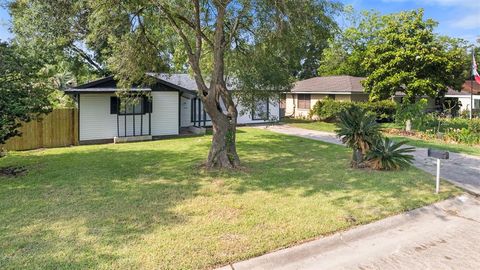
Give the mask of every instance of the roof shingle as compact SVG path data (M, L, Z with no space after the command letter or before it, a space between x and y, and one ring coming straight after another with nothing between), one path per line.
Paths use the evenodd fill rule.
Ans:
M317 77L296 82L291 92L326 93L334 92L343 93L341 92L350 93L352 92L357 93L363 93L363 87L360 81L364 79L363 77L358 77L342 75L343 76L333 76Z

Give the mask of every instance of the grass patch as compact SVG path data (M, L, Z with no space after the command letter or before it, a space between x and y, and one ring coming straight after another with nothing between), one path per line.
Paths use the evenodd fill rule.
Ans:
M209 268L259 255L273 250L381 218L438 201L461 192L445 182L440 195L434 195L434 177L414 168L397 172L354 170L348 167L350 151L341 146L244 127L238 135L238 151L247 169L239 172L200 172L195 169L205 158L210 142L209 136L124 144L111 144L19 152L14 152L0 160L0 167L13 166L25 166L28 170L27 175L15 177L0 177L0 269L94 269L131 268L164 269L177 268L188 269Z
M472 146L464 144L457 144L447 143L443 141L439 140L435 140L429 141L416 138L394 135L384 134L396 141L406 141L408 145L419 147L428 148L430 147L438 149L445 150L453 152L462 153L473 155L480 156L480 147L476 146ZM334 123L328 123L319 121L315 121L296 119L286 119L284 122L290 126L307 129L321 131L329 132L333 132L336 128ZM399 128L401 127L394 123L382 123L381 126L383 128Z
M385 134L396 141L406 141L407 144L418 147L429 148L434 148L453 152L462 153L473 155L480 156L480 147L463 144L457 144L447 143L441 140L428 140L430 141L410 137L391 135Z
M336 128L335 123L330 123L319 121L315 121L299 119L289 118L287 118L283 120L282 121L290 126L307 129L329 132L334 132Z

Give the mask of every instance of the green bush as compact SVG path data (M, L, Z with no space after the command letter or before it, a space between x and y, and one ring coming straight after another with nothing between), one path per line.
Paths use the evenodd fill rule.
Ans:
M472 133L479 134L480 136L480 118L474 118L476 119L471 119L469 123L468 124L468 130L472 132Z
M353 102L343 101L336 101L327 97L326 99L320 100L316 103L310 112L310 116L316 115L320 120L328 122L338 121L338 115L343 111L353 106Z
M330 122L334 122L338 121L338 117L341 112L349 109L353 107L357 107L367 112L375 114L377 121L384 122L388 122L393 121L396 110L396 103L390 100L386 100L377 102L360 102L340 101L336 101L329 98L317 101L313 108L310 112L310 117L314 116L318 116L319 120Z
M425 111L427 107L428 103L427 99L422 99L417 102L412 104L408 103L404 103L400 104L397 107L395 118L396 123L403 126L406 126L407 119L412 121L412 127L415 129L421 129L425 124L425 115L426 117Z
M392 122L396 113L397 107L397 103L392 100L382 100L384 101L370 102L359 102L354 104L358 106L369 112L371 112L375 113L377 121L384 122Z
M460 129L456 129L450 128L445 131L444 138L445 140L450 141L472 145L480 143L480 133L475 133L465 128Z

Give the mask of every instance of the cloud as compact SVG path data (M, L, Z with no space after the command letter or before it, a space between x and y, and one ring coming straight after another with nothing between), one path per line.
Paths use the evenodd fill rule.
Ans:
M475 29L480 28L480 15L476 13L464 16L462 18L450 21L450 26L452 27L466 29Z

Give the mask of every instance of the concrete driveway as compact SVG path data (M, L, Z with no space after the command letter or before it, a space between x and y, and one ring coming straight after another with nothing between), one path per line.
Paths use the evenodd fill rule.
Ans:
M480 157L456 153L450 153L450 160L442 160L441 173L442 178L472 193L480 195ZM268 130L284 134L297 136L341 145L342 143L336 136L334 133L310 130L283 125L276 125L267 127ZM434 175L436 174L436 160L428 157L427 156L427 148L417 148L413 154L415 156L414 165L419 168Z
M462 196L385 219L303 244L264 255L259 257L225 266L222 270L231 270L279 269L283 270L306 269L401 269L409 270L420 269L480 269L480 205L480 201L469 195Z

